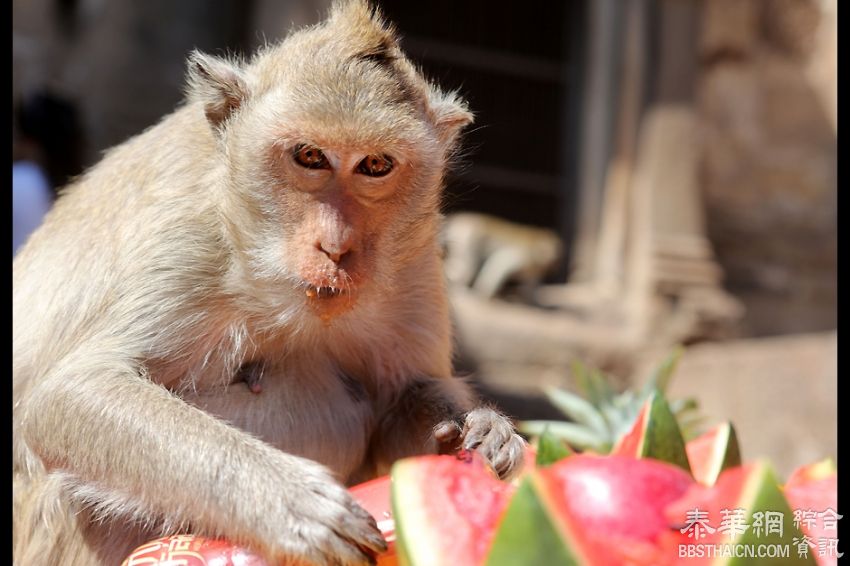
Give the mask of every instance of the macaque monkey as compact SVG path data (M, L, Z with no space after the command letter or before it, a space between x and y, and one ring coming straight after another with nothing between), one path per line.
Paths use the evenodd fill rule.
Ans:
M535 288L541 284L545 276L555 267L562 256L562 244L556 233L550 230L518 224L488 215L475 213L458 213L447 216L442 236L446 250L446 277L454 284L470 287L477 293L488 298L496 297L511 282L518 283L520 292L529 301Z
M228 538L280 563L364 564L386 546L372 519L343 487L387 472L396 459L410 455L476 448L504 478L521 466L523 443L505 416L477 402L469 386L452 375L452 336L438 240L442 182L462 129L473 119L462 100L428 83L400 51L394 30L364 1L335 3L326 22L294 33L243 63L195 53L188 58L188 101L156 125L115 148L68 188L13 262L14 560L20 566L118 564L134 547L161 534L186 532Z

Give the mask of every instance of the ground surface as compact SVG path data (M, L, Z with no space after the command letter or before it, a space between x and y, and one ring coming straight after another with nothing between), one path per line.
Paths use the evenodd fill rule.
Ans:
M745 460L763 456L772 461L781 475L785 476L796 466L829 456L835 459L837 448L837 332L821 333L743 340L693 346L685 354L671 386L670 397L693 396L699 400L703 412L711 421L731 420L736 427Z

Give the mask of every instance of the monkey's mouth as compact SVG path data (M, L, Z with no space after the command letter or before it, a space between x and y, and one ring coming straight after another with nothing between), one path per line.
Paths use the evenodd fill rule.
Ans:
M313 299L326 299L339 297L347 292L343 289L338 287L328 286L321 286L313 287L311 286L306 289L305 293L308 298Z
M306 303L321 320L328 324L337 317L352 309L356 302L356 290L348 286L344 287L339 287L332 285L310 285L305 288Z

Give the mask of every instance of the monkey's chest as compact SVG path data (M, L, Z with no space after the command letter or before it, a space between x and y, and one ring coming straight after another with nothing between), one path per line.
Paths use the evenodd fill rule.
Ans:
M356 380L346 377L333 367L314 364L289 364L266 368L258 383L238 381L227 387L185 395L185 400L288 453L312 459L329 467L342 478L346 478L359 468L365 458L375 419L373 407L363 388Z

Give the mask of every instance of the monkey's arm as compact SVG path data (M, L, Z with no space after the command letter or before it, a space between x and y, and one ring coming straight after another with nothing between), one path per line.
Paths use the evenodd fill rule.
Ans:
M69 495L107 517L127 516L172 528L189 525L199 534L224 535L235 543L248 544L272 557L297 557L321 563L359 563L369 561L364 550L380 551L385 545L372 520L321 465L282 452L192 406L144 377L142 367L123 351L105 351L83 346L70 354L31 390L20 425L23 439L50 472L56 471L70 477Z
M509 477L522 466L525 441L518 435L507 417L486 406L477 406L477 401L469 385L459 378L444 379L420 378L410 383L382 419L372 443L373 454L378 473L387 473L393 461L406 456L428 453L449 453L459 449L476 450L486 457L500 477Z

